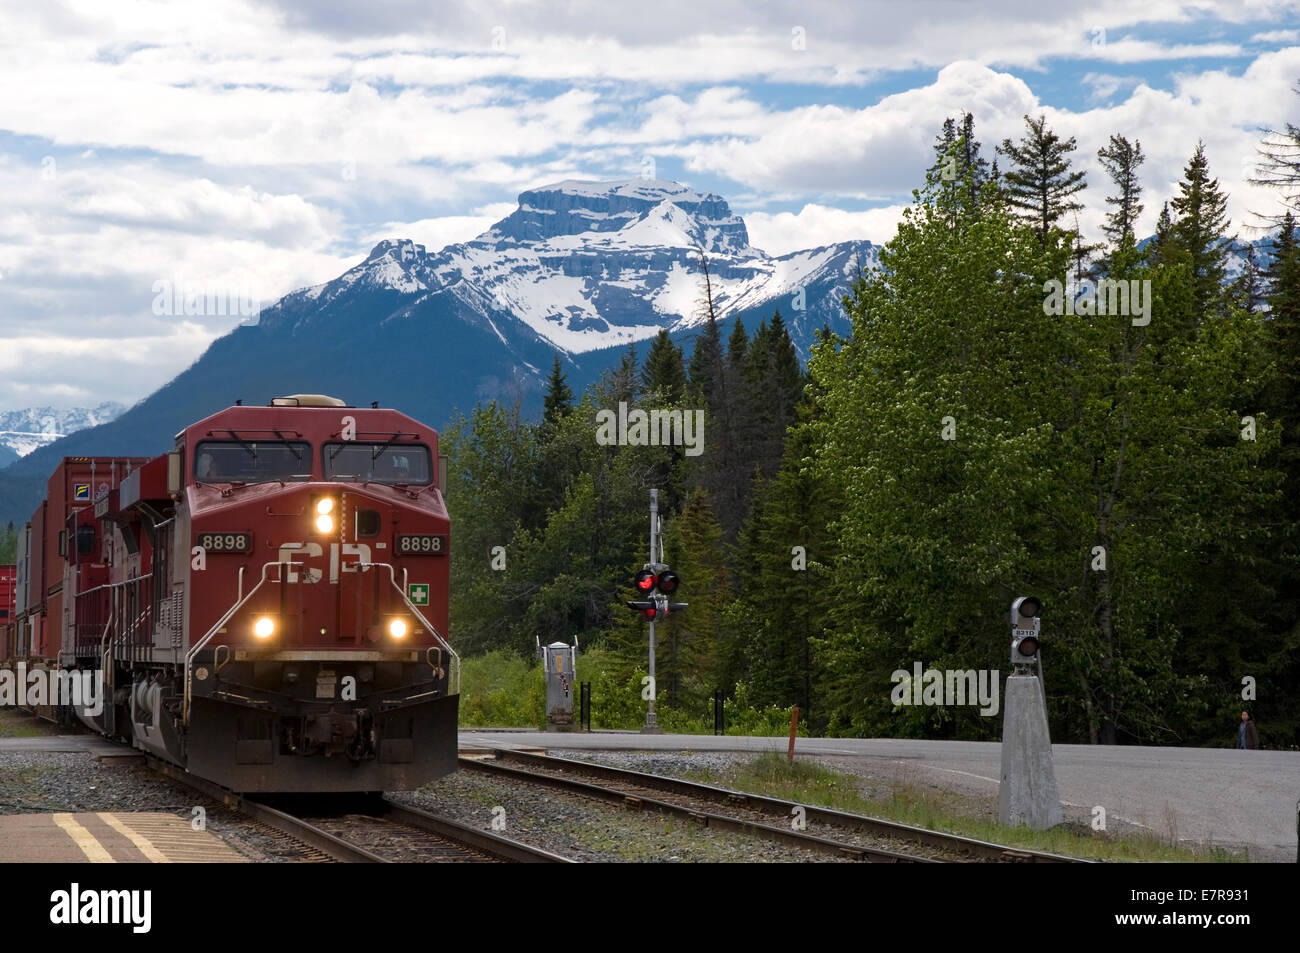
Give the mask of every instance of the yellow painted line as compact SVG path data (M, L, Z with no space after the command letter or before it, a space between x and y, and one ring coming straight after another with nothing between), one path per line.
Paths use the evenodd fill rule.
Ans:
M89 862L96 863L116 863L115 859L111 855L87 829L74 819L73 815L68 813L56 813L51 816L55 824L65 831L86 856Z
M150 861L154 863L170 863L170 859L144 836L133 830L111 813L101 812L96 815L100 820L129 839L136 848Z

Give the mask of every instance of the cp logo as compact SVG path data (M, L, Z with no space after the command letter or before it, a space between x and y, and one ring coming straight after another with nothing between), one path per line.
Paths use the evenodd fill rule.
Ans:
M330 584L339 583L340 572L349 573L368 570L371 559L371 548L365 544L347 544L331 543L330 548ZM321 545L315 542L290 542L280 545L277 562L286 565L284 580L288 583L297 583L304 581L296 567L305 565L305 560L294 557L318 558L325 555ZM305 571L305 582L312 584L320 582L324 576L323 569L307 567ZM356 562L345 562L346 557L357 557Z

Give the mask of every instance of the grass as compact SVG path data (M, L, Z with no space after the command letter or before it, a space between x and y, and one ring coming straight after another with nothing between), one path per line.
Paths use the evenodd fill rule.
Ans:
M873 779L834 770L816 762L799 760L789 764L781 753L769 752L750 760L737 762L724 771L704 770L690 772L693 779L804 804L841 810L1001 844L1095 860L1146 862L1234 862L1248 859L1218 847L1198 849L1171 843L1177 828L1171 824L1171 838L1166 840L1153 833L1114 834L1094 831L1086 824L1068 823L1046 831L1004 827L991 818L987 802L927 787L908 778Z
M34 715L11 708L0 708L0 738L46 737L59 734L60 730L57 726L38 718Z

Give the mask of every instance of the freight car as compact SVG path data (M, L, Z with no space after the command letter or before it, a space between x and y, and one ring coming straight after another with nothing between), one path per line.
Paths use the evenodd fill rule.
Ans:
M172 451L153 459L66 458L51 477L46 498L20 534L16 579L18 599L4 654L11 684L50 684L44 698L24 699L46 718L68 717L239 792L370 791L412 789L456 769L459 661L447 640L450 523L444 501L445 467L435 430L391 409L351 407L332 397L295 394L262 407L231 406L179 432ZM87 689L57 695L58 679Z

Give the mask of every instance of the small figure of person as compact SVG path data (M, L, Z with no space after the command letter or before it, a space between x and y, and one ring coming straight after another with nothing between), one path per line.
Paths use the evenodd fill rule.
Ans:
M1258 749L1258 737L1256 723L1251 717L1248 711L1242 711L1241 716L1241 722L1239 726L1239 734L1238 749Z

